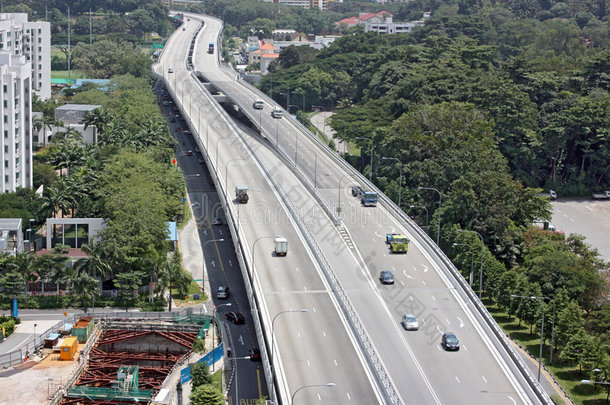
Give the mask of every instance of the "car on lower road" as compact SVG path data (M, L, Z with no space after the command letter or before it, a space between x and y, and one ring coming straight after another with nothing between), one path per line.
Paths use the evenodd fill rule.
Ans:
M385 270L386 271L381 271L380 274L379 278L382 284L394 284L394 277L391 271Z
M226 319L234 324L244 324L245 322L245 318L241 312L230 312L226 313Z
M217 292L217 298L222 299L228 299L229 297L229 288L225 286L219 286Z
M404 314L402 320L403 327L407 330L418 330L419 326L418 320L416 316L413 314Z
M446 332L442 335L441 344L441 345L445 350L450 351L459 351L460 345L459 341L456 335L452 332Z
M255 347L255 348L250 349L249 353L249 357L251 361L255 361L257 362L261 361L261 354L259 349Z

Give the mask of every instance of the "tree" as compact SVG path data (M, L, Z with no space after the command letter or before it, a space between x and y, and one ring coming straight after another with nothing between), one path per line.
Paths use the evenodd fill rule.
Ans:
M560 354L560 359L573 364L575 363L579 365L579 370L582 374L583 358L584 354L587 349L587 347L591 345L591 337L588 336L583 327L577 331L577 333L570 337L566 345Z
M144 274L135 270L134 272L127 272L118 274L115 276L114 283L119 290L118 295L119 300L125 306L126 312L130 306L134 306L137 300L138 294L138 290L141 285L144 278Z
M210 385L201 385L193 390L190 396L191 404L194 405L224 405L225 401L223 396L214 386Z
M162 290L167 289L170 294L173 289L177 290L179 295L183 295L187 293L188 287L192 281L192 276L182 268L180 261L180 256L174 252L166 260L161 267L160 283ZM170 312L172 308L172 301L170 296L169 305Z
M595 369L602 367L605 353L605 350L600 339L596 337L591 337L588 344L585 347L582 356L581 363L582 367L587 373L591 373Z
M567 345L569 339L573 336L580 330L584 328L583 311L575 300L572 300L564 309L558 312L556 327L556 342L560 345Z
M540 310L540 304L539 300L530 298L520 298L520 302L517 311L517 316L524 321L530 325L530 336L533 332L533 326L536 322L538 318ZM541 292L539 284L535 283L528 283L524 295L526 297L541 296Z
M8 268L13 270L19 273L23 278L25 282L25 291L28 292L28 284L31 278L32 274L35 270L36 266L36 256L33 255L27 252L22 252L17 254L9 264Z
M33 183L34 189L38 189L42 184L46 187L54 185L58 181L58 177L55 171L51 165L40 163L33 163Z
M193 389L194 389L202 385L208 384L212 384L212 377L209 372L209 368L207 364L199 362L191 367L191 373L192 385Z
M22 275L17 271L8 271L4 276L0 277L0 287L2 287L7 298L11 298L16 296L19 293L23 291L24 283L24 279Z

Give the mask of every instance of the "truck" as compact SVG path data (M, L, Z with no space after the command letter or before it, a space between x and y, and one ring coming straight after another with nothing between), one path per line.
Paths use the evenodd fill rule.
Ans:
M593 199L603 200L608 199L610 199L610 191L605 191L602 193L594 193L592 196Z
M276 236L274 240L275 249L274 250L276 256L286 256L287 252L287 247L288 243L286 239L280 236Z
M391 253L407 253L408 249L409 240L406 235L400 234L387 234L386 237L386 241L389 240L389 245Z
M243 204L247 203L249 199L248 191L248 187L243 185L241 186L236 186L235 189L236 200L240 203Z
M538 194L540 196L544 197L548 197L552 200L558 199L557 198L557 193L553 190L552 189L547 192L543 192Z
M366 207L370 206L375 207L377 204L378 200L378 196L376 192L364 191L361 195L361 204Z
M214 52L214 48L215 46L213 42L211 42L209 43L208 52L209 54L213 54Z

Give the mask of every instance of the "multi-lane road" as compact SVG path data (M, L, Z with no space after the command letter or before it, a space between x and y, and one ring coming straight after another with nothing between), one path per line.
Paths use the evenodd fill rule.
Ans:
M540 403L524 376L503 351L503 347L489 330L436 254L408 223L383 204L375 208L364 208L349 193L349 186L364 181L352 171L337 162L287 116L280 119L271 118L270 111L276 105L266 97L263 110L254 110L251 103L262 95L217 65L217 55L206 53L208 42L215 42L221 27L219 20L190 15L190 20L172 36L156 69L172 89L198 135L198 144L207 151L209 161L228 200L227 208L237 223L239 238L254 286L258 290L262 322L275 366L275 380L283 400L298 394L298 403L309 403L322 400L327 403L368 403L389 402L389 398L404 403L457 404L483 403L496 404ZM199 28L201 20L206 21L194 48L193 65L224 97L228 97L262 129L263 137L230 121L225 113L202 90L202 86L186 68L186 54L191 38ZM406 234L412 239L407 255L390 255L384 242L385 234L396 230ZM440 348L441 333L454 331L461 340L461 351L449 353ZM290 240L288 257L275 257L272 253L272 237L278 233ZM251 189L250 202L245 206L232 201L231 189L243 183ZM400 326L400 318L407 312L415 313L420 319L420 330L407 332ZM392 270L397 281L391 286L381 286L377 278L380 270ZM337 221L334 209L341 207L342 221Z

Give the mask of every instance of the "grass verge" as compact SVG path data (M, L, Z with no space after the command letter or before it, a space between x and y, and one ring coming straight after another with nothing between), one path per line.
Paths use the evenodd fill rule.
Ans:
M202 303L206 301L207 297L200 289L198 285L195 281L192 281L188 288L187 295L186 297L183 295L178 294L178 290L172 289L172 297L174 301L177 306L184 305L189 305L193 304ZM195 294L199 294L199 299L194 299L193 296Z

